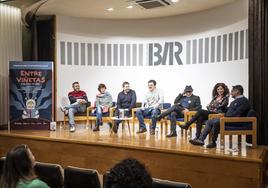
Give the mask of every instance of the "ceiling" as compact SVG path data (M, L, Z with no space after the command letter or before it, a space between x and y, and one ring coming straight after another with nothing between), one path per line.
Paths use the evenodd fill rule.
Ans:
M37 13L39 15L46 15L50 14L71 16L78 17L88 18L109 19L136 19L157 18L177 15L191 13L205 10L213 8L236 1L238 0L180 0L172 5L165 7L156 8L152 9L144 9L137 5L133 5L132 9L125 8L131 4L132 0L49 0L41 6ZM106 8L114 8L114 11L107 11Z

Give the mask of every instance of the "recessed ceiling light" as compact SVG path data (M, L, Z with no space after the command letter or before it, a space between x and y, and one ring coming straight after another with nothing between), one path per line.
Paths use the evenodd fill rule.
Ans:
M131 9L134 7L131 5L130 5L125 8Z
M105 10L112 11L115 9L111 7L112 8L108 8Z
M171 0L171 2L176 3L180 0Z

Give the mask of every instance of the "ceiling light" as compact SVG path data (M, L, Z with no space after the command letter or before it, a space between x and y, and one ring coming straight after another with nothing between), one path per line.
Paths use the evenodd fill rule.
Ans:
M171 0L171 2L176 3L180 0Z
M112 11L115 9L111 7L112 8L108 8L105 10Z
M134 7L131 5L130 5L125 8L131 9Z

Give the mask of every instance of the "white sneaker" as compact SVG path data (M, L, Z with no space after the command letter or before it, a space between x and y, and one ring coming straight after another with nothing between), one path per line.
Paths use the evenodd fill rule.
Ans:
M74 125L70 125L70 127L69 131L71 132L75 132L75 126Z
M65 116L66 115L68 114L68 110L64 107L62 107L64 106L60 107L60 109L63 113L64 111Z

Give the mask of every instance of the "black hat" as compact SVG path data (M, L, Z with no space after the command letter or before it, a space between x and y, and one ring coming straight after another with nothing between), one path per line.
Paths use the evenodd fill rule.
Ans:
M184 88L184 92L192 92L193 90L191 85L186 85L185 90Z

